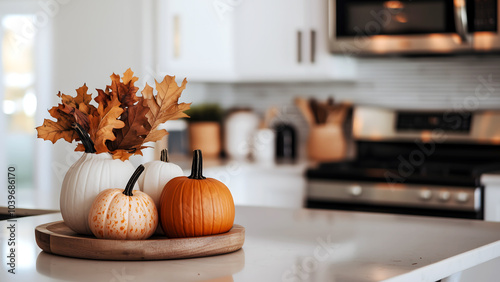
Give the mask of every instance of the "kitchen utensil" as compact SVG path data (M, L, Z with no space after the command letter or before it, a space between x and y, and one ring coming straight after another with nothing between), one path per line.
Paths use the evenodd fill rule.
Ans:
M350 104L345 103L337 105L331 106L329 106L329 108L326 123L332 124L341 125L345 122L345 119L349 110L351 106Z
M340 105L335 105L333 104L334 102L333 98L329 98L326 102L320 102L318 101L314 98L310 98L309 103L310 110L312 111L314 117L315 123L316 124L322 124L326 123L328 119L330 114L337 111L340 107Z
M279 111L277 107L273 106L269 108L268 109L265 114L264 119L261 124L260 128L270 128L271 123L274 118L279 114Z
M333 97L329 97L327 100L327 105L330 106L334 106L334 98Z
M298 108L302 114L309 126L311 126L315 123L315 119L313 114L309 106L309 104L307 100L299 97L295 99L295 104Z
M321 110L317 100L314 98L310 98L309 101L309 106L313 114L314 118L315 124L320 124L321 120L321 116L322 114L320 112Z
M198 237L169 239L165 237L158 237L154 236L146 240L120 240L98 239L92 236L80 235L77 234L66 226L63 221L58 221L37 226L35 229L35 238L38 246L45 252L70 257L105 260L157 260L202 257L228 253L238 250L243 246L245 235L245 227L235 224L230 231L222 234Z

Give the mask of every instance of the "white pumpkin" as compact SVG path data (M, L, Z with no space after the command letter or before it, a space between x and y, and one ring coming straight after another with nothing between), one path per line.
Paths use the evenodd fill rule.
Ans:
M180 176L184 176L182 169L178 165L168 162L168 153L167 149L161 150L161 156L160 160L153 161L148 163L144 164L146 170L140 176L138 181L140 190L147 194L153 199L155 204L158 209L159 205L159 199L165 185L173 178Z
M110 188L125 187L128 181L128 175L134 174L134 167L129 161L113 160L111 155L107 153L96 154L92 140L81 126L76 125L75 128L85 148L85 154L70 167L65 176L62 184L60 198L60 210L65 223L72 230L80 234L92 235L88 222L89 211L96 196L102 191ZM137 183L134 189L139 189Z

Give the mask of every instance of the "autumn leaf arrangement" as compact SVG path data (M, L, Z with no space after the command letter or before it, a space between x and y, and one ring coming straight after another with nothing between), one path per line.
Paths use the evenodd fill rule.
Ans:
M121 77L115 74L111 75L111 85L107 85L105 90L97 89L97 96L93 99L97 103L97 107L92 104L92 94L89 94L86 84L76 90L77 96L73 97L60 92L56 95L61 98L61 102L47 111L56 121L45 119L42 125L36 128L38 137L55 143L58 139L63 139L68 142L81 141L72 126L75 122L79 124L86 130L93 141L96 153L110 153L114 159L126 160L133 155L143 155L141 150L148 147L146 143L158 141L168 134L166 130L157 128L166 121L189 117L183 112L190 108L190 103L179 103L178 101L188 81L184 79L180 87L175 80L175 76L165 76L162 82L155 81L156 96L153 88L147 84L141 92L142 96L137 95L139 88L133 84L138 80L130 68ZM74 151L84 151L84 145L80 142Z

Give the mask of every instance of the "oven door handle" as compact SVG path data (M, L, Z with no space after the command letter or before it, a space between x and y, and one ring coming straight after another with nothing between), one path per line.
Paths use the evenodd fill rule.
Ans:
M468 33L468 22L467 18L466 1L468 0L455 0L453 1L454 5L454 11L456 30L461 40L461 43L464 44L468 42L467 31Z

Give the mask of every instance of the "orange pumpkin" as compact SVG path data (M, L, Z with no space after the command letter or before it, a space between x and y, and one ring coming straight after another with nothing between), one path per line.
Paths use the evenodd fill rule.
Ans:
M232 228L235 215L235 209L233 199L231 193L224 183L212 178L207 178L202 175L202 155L201 150L195 150L194 153L191 174L189 177L183 176L174 178L167 183L164 188L160 197L160 220L163 231L167 236L172 238L185 237L191 237L211 235L227 232Z
M114 239L132 239L137 240L149 238L156 230L158 223L158 215L156 207L152 198L145 193L137 190L131 191L140 175L144 170L144 166L140 165L131 177L125 189L107 189L98 194L93 203L88 217L88 221L90 229L97 238Z

